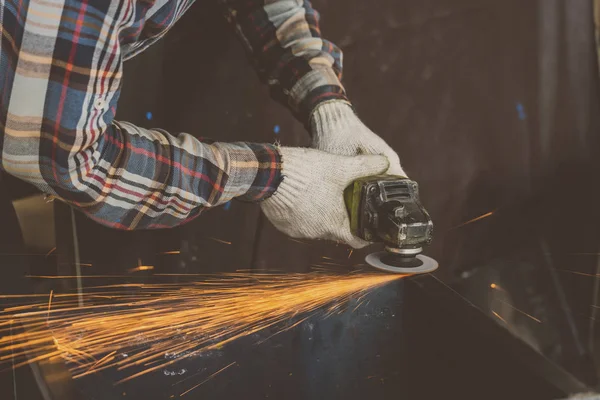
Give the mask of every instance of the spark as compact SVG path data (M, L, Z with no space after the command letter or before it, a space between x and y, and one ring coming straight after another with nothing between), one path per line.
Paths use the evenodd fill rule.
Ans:
M496 290L500 292L506 292L501 286L495 283L491 283L490 286L490 288Z
M287 238L291 241L302 244L306 244L308 243L295 239L291 238Z
M210 237L208 237L208 239L224 244L231 245L232 243L233 242L226 241L221 239Z
M350 249L348 257L348 259L350 259L354 251L354 249Z
M190 389L182 393L180 396L181 397L188 393L207 382L208 381L232 366L236 364L236 362L233 362L228 365L224 367L216 372L212 374L206 379L197 385L196 385Z
M82 278L80 279L97 278L120 278L129 277L126 275L55 275L57 276L51 275L24 275L28 278L47 279L77 279Z
M354 309L352 311L353 313L364 303L362 302L358 302L358 303Z
M93 364L87 371L73 377L74 378L76 379L90 374L96 371L94 369L114 359L114 355L118 352L117 351L113 351Z
M239 338L254 334L267 328L273 328L276 334L291 329L316 313L325 317L341 312L352 298L356 298L360 305L368 291L406 276L397 274L368 273L349 275L336 275L320 273L299 274L237 273L222 273L194 282L150 284L119 284L87 288L81 295L85 301L84 306L78 307L78 293L51 293L51 300L45 301L35 295L22 297L25 304L4 309L0 314L0 364L12 361L18 366L59 357L64 358L73 376L78 377L110 368L128 372L121 383L163 368L206 351L217 349ZM14 324L18 324L22 330L15 334L8 330ZM174 354L178 357L165 358L165 354ZM124 358L117 354L128 354Z
M593 277L597 278L600 277L600 274L592 274L575 271L564 269L563 269L553 268L558 271L567 272L583 276Z
M140 266L133 268L132 268L127 271L131 273L141 271L146 271L153 270L154 268L154 266L150 266L140 265Z
M343 264L332 262L325 262L325 261L320 264L324 265L335 266L341 267L345 267L345 265Z
M174 384L171 385L174 386L178 385L195 377L203 373L206 369L207 368L201 368L195 373L185 378L174 383Z
M51 290L49 297L48 305L47 320L47 326L50 316L50 311L52 302L53 294L53 290Z
M0 253L0 256L46 256L46 254L34 253Z
M499 315L499 314L492 310L493 315L494 315L499 319L506 324L508 324L506 320Z
M516 311L520 313L537 322L538 323L542 323L542 321L535 317L529 314L524 311L519 309L512 305L502 300L498 299L495 299L502 303L506 305Z
M495 211L496 210L494 210L474 218L463 223L450 229L450 230L460 228L467 225L481 220L489 217L493 215Z
M160 253L157 254L161 255L177 255L181 253L180 249L175 251L168 251Z
M58 249L55 247L54 247L44 256L46 257L50 256L53 253Z
M433 278L445 287L447 288L460 298L470 305L476 309L479 309L475 304L462 295L456 290L449 285L445 283L440 279L430 272L427 276L431 276Z

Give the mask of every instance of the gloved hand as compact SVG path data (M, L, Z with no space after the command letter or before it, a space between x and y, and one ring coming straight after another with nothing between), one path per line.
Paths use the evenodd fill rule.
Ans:
M283 180L274 194L261 203L262 210L275 227L289 236L296 238L323 239L343 242L355 248L362 248L370 243L352 235L350 223L347 209L343 197L344 189L358 178L384 173L388 168L389 163L386 157L377 155L345 156L335 155L312 149L285 147L281 147Z
M311 147L334 154L346 155L375 154L386 155L391 165L385 173L407 177L401 166L398 154L381 138L364 125L347 103L340 101L334 101L317 106L312 115L311 121L312 141Z

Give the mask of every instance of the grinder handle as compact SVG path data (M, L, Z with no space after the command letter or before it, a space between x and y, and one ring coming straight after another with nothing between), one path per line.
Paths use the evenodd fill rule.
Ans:
M375 175L361 178L354 181L344 191L344 200L348 212L350 223L351 232L356 236L362 239L371 241L373 238L365 238L361 229L360 228L360 220L362 203L366 194L363 191L366 185L370 182L376 181L399 180L409 179L403 176L391 175Z
M353 235L359 237L364 240L359 234L359 228L358 226L360 209L361 199L361 191L363 186L363 182L370 178L364 178L355 181L344 190L344 199L347 211L349 216L350 226L351 231Z

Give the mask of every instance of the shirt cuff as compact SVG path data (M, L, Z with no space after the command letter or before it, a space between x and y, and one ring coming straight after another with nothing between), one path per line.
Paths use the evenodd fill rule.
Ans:
M344 88L335 72L332 68L324 67L313 70L298 80L290 91L288 100L292 109L295 113L298 119L308 128L310 124L311 114L316 107L325 102L338 101L344 102L350 105L349 101Z
M253 173L249 174L247 162L241 162L242 166L238 168L232 173L237 181L241 180L245 180L246 186L251 179L251 184L243 195L237 197L237 200L248 202L260 202L270 197L277 189L282 180L282 159L280 151L277 146L269 144L264 144L246 143L254 155L252 162L253 166ZM232 163L235 167L236 162Z

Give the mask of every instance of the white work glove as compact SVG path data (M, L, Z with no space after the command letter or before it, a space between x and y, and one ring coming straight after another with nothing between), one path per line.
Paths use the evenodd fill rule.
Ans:
M389 159L390 166L386 174L408 177L401 166L398 154L381 138L364 125L347 103L340 101L333 101L317 106L312 115L311 120L312 142L311 147L330 153L343 155L378 154L384 155Z
M312 149L285 147L281 147L283 180L274 194L261 203L262 211L278 230L294 238L324 239L343 242L355 248L362 248L370 243L353 235L350 229L349 215L343 197L344 189L357 179L362 177L380 174L388 169L389 163L386 157L377 155L345 156L335 155Z

